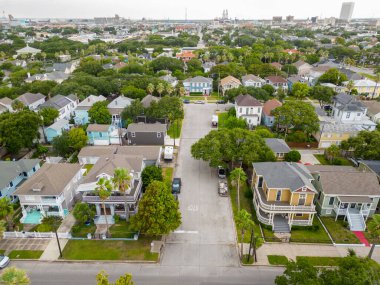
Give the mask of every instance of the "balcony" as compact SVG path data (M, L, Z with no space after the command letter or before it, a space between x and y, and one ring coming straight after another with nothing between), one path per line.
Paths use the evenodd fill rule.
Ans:
M267 201L265 194L262 188L260 187L258 188L254 187L255 191L256 194L259 199L259 204L260 208L267 211L280 212L292 212L307 213L305 212L315 213L315 205L305 206L290 205L289 203L285 202L271 201Z

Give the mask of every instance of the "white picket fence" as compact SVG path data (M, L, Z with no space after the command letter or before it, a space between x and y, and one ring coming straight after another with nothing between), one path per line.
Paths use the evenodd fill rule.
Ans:
M9 238L55 238L55 233L53 232L21 232L16 231L12 232L5 232L3 233L3 237L4 239ZM71 238L71 234L69 233L58 233L58 237L61 238L65 239L69 239Z

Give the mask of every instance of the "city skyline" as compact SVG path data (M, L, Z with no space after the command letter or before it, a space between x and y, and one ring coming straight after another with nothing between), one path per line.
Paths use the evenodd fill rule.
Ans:
M291 0L284 2L278 0L256 1L250 1L236 0L232 5L230 1L223 0L216 3L213 1L207 2L196 0L191 2L183 1L179 1L172 3L168 0L157 2L153 0L141 0L134 5L126 1L118 0L111 0L106 2L98 0L68 0L64 1L56 0L37 0L33 1L25 0L1 0L2 4L2 10L6 16L10 14L17 18L80 18L109 17L117 14L124 18L135 19L147 18L150 19L184 19L187 13L187 19L211 19L222 16L223 10L228 9L230 18L247 19L270 19L274 16L281 16L284 18L288 15L293 15L297 19L304 19L316 16L324 18L331 17L339 18L341 7L344 1L330 0L324 0L312 2L305 5L303 1L297 0ZM355 2L355 7L352 18L380 18L380 3L376 3L372 0L361 0Z

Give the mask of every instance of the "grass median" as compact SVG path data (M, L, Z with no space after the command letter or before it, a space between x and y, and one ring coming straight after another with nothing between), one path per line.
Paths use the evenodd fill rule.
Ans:
M10 252L8 256L11 259L39 259L41 256L43 252L42 250L14 250Z

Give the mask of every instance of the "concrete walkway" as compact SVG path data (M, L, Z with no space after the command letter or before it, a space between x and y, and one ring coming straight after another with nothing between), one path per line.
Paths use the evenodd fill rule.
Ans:
M72 214L73 213L69 213L69 215L65 217L65 218L62 222L59 228L58 227L58 232L61 233L65 233L70 232L72 227L75 223L76 221Z
M321 244L317 245L313 244L299 244L277 243L264 243L257 251L257 257L258 261L257 265L269 265L267 257L269 255L281 255L285 256L289 259L295 260L297 256L315 256L338 257L343 257L347 256L348 249L354 249L358 256L362 256L363 257L367 256L370 250L370 247L360 246L343 246L325 245ZM376 248L372 257L375 261L380 262L380 249ZM244 252L248 254L249 244L244 244Z
M51 238L50 241L43 254L41 255L40 260L47 261L53 261L59 259L59 249L58 247L56 238ZM62 250L62 252L68 241L68 239L59 239L60 245Z

